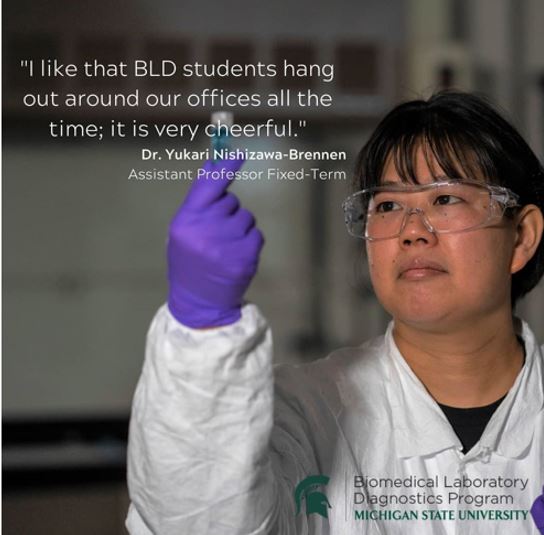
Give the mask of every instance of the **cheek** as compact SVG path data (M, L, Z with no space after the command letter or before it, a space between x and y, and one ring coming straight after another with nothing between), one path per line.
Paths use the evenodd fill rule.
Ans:
M450 236L448 256L451 262L451 271L454 277L468 289L478 293L487 288L491 292L500 292L501 287L506 289L510 275L510 264L512 252L512 245L508 236L503 233L488 232L482 236L476 234L472 236L466 235Z
M454 237L450 245L451 253L459 260L464 260L468 265L478 266L482 269L488 269L492 271L501 271L508 270L509 261L511 257L512 247L509 237L503 233L489 231L482 236L476 234L473 236L464 236L461 234Z
M398 254L398 247L387 241L381 241L383 242L367 243L366 251L367 255L369 272L372 283L377 294L380 294L383 289L392 284L392 273L394 273L396 268L396 254Z

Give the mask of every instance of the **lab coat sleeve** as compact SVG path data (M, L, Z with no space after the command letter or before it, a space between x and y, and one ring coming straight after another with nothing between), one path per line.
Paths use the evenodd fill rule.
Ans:
M272 365L272 343L270 330L255 305L244 305L241 320L232 325L210 330L193 330L179 324L164 305L157 313L148 333L144 366L135 392L130 423L128 457L128 483L131 502L126 522L130 535L178 535L182 533L215 534L304 534L308 532L305 514L295 516L293 490L299 480L316 470L309 440L305 433L300 407L279 392L274 406L274 371Z

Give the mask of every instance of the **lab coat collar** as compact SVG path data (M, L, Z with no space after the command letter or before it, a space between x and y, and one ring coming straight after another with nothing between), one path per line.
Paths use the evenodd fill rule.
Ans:
M542 352L531 329L525 321L520 321L521 327L518 333L524 341L526 358L525 363L513 386L506 397L492 417L480 441L483 447L509 458L520 458L531 442L535 429L535 421L538 414L544 410L544 362Z
M389 397L391 404L396 451L401 458L430 455L451 448L462 450L462 445L441 409L405 361L395 343L392 333L394 323L390 322L385 335L386 352L389 362L389 371L387 385ZM479 442L479 447L475 447L465 457L466 461L472 456L480 454L483 449L488 452L493 451L505 457L514 458L521 456L530 443L534 432L535 420L544 407L544 381L542 352L537 343L534 335L526 322L521 321L520 335L524 341L526 354L525 364L508 394L490 420Z

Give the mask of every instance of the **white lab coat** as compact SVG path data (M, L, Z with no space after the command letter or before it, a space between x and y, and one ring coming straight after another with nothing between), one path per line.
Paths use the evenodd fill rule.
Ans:
M214 330L193 330L180 325L163 306L156 315L148 333L146 359L133 401L129 440L128 479L131 502L126 524L132 535L330 534L451 535L538 534L528 511L544 484L544 355L527 323L522 323L521 333L526 349L526 362L510 392L493 415L479 442L464 456L462 446L443 413L404 360L393 341L391 323L385 334L358 347L340 350L321 360L303 365L272 365L272 342L270 330L255 305L245 305L240 322ZM466 476L473 486L461 490L468 500L477 495L514 502L478 506L459 503L392 505L385 506L354 503L380 495L390 500L429 500L461 489L443 486ZM308 475L329 475L329 483L319 489L329 501L328 519L314 513L307 516L304 508L295 516L294 487ZM416 511L417 520L356 519L356 510ZM459 519L463 511L514 511L520 519ZM400 488L387 481L367 489L354 486L356 475L377 478L401 478ZM475 487L484 477L497 483L499 477L519 480L514 487ZM432 509L453 511L454 520L425 520L423 511ZM439 486L421 488L405 479L413 475Z

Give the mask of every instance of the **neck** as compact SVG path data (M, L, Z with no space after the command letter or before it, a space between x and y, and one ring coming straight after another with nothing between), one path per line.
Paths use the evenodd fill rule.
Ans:
M489 405L506 394L515 381L523 365L524 359L523 349L516 337L511 309L492 316L444 330L428 330L396 320L394 325L393 336L402 355L415 374L425 386L433 398L439 403L455 407L465 408Z

